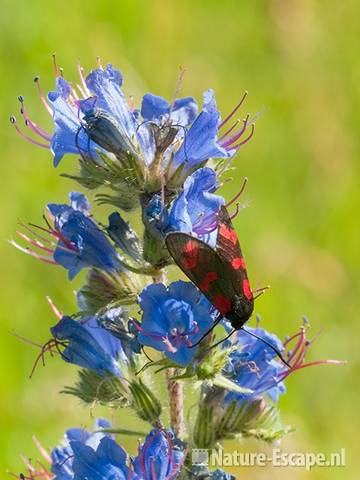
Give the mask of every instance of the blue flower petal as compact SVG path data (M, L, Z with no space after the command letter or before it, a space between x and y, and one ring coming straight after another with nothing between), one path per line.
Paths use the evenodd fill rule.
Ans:
M53 121L55 125L55 130L51 140L51 150L54 155L54 167L58 165L63 156L67 153L91 155L95 158L98 156L95 150L96 144L90 140L80 123L80 109L69 102L70 86L62 77L58 77L56 83L56 91L48 93L48 99L53 112Z
M181 146L177 151L171 164L171 172L174 173L180 165L184 165L184 175L202 163L211 158L225 158L231 156L233 152L228 152L226 149L221 147L217 142L217 135L220 122L220 114L217 109L213 91L209 89L204 95L204 102L202 110L191 126Z
M154 95L150 93L148 93L143 96L141 110L141 115L145 121L149 121L160 120L162 116L169 114L170 108L169 103L163 98L159 96Z
M82 322L76 321L69 317L64 316L51 330L54 337L60 341L65 341L69 343L62 352L62 358L67 362L75 364L95 371L101 374L111 373L116 376L122 376L118 360L119 356L123 355L121 346L121 342L105 330L101 331L100 327L96 327L96 319L93 317L88 317Z
M204 241L214 248L217 234L216 223L216 215L221 207L225 202L222 197L213 193L217 187L217 177L215 172L206 166L196 171L186 179L183 190L174 201L169 214L168 229L190 234Z
M79 211L88 217L91 213L91 207L89 202L86 196L83 194L79 192L71 192L69 195L71 207L73 209Z
M55 217L54 222L55 228L59 236L59 240L53 256L54 260L68 270L70 280L74 278L83 268L92 267L110 271L120 268L117 258L117 252L105 235L89 217L90 211L90 205L86 197L80 193L72 192L70 195L71 206L60 204L48 204L47 206L52 215Z
M122 82L122 77L121 72L113 68L112 64L108 64L104 70L100 69L92 70L86 79L86 83L90 91L94 93L97 98L96 103L96 107L104 110L117 119L117 120L127 133L130 139L136 133L134 117L130 111L121 88Z
M253 391L253 394L241 394L230 392L225 396L225 402L244 399L261 395L265 395L275 402L278 400L280 394L285 393L285 387L283 383L278 381L278 376L284 367L275 359L276 355L274 351L268 347L260 340L251 336L244 331L240 330L237 334L236 339L239 349L230 354L228 363L225 369L226 374L236 383ZM248 330L263 338L281 352L284 348L282 342L273 334L259 328L254 329L247 326Z
M74 453L73 467L74 473L74 480L104 480L128 480L136 478L129 470L126 464L127 459L126 452L114 441L108 438L103 438L100 443L96 451L80 442L71 442L71 447Z
M196 117L198 110L197 101L192 97L186 97L179 99L175 100L172 107L170 117L173 124L182 125L180 126L186 127L192 124Z
M180 471L184 459L184 455L183 451L175 449L173 445L173 435L171 431L167 431L155 429L149 433L140 449L139 454L134 460L134 469L141 479L169 480L175 479ZM156 477L153 476L155 472Z
M212 305L191 282L173 282L167 289L163 284L154 284L145 288L139 296L139 302L143 311L142 320L139 329L138 342L164 352L167 357L180 365L187 366L197 353L197 348L188 348L193 344L197 342L210 327L214 321Z

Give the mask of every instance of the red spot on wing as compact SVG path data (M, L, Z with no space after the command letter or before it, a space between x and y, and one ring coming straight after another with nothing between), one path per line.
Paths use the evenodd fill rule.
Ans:
M246 268L246 266L245 261L243 257L236 257L232 260L231 264L233 268L233 269L238 270L236 269L241 269L241 268L245 270Z
M198 286L199 289L204 292L208 291L212 282L218 279L218 275L217 272L213 271L209 271L211 272L208 272L202 281Z
M223 315L227 314L231 309L231 302L228 298L223 295L219 295L215 296L212 302L214 307Z
M186 242L186 243L183 248L183 253L184 257L182 263L184 267L188 269L192 269L196 267L198 263L199 251L199 246L197 241L191 239Z
M220 236L228 240L235 245L238 241L238 237L234 229L230 228L224 224L221 224L219 228L219 232L218 232Z
M248 300L250 300L254 297L253 296L248 279L244 279L243 282L242 289L243 287L243 292L245 296Z

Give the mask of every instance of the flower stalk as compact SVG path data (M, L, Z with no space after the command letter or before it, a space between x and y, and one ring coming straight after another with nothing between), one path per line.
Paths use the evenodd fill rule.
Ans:
M171 379L176 373L175 369L167 369L166 371L167 387L169 399L170 423L171 427L178 438L182 439L185 438L186 432L184 416L184 395L183 384L179 381Z

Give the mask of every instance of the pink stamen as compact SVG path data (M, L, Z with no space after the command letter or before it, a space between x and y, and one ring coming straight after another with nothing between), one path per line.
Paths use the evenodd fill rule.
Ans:
M45 251L51 255L55 254L54 253L54 250L44 246L41 242L35 239L32 239L25 234L19 231L16 231L17 234L26 241L32 245L44 251Z
M164 342L166 338L164 335L154 333L145 331L137 321L133 320L133 324L137 330L145 335L150 337Z
M171 353L176 353L178 349L172 345L172 344L168 338L166 337L164 337L161 339L167 349L168 352ZM152 336L154 335L150 335L148 336Z
M34 436L33 435L33 440L35 444L35 445L43 457L50 465L52 464L52 460L46 449L42 446L38 439Z
M45 108L52 117L53 113L52 109L48 103L46 98L40 86L40 81L39 77L35 77L34 80L35 84L36 84L40 99L43 104Z
M279 374L278 381L279 382L283 381L289 374L307 367L322 365L342 365L347 364L347 361L335 360L319 360L315 361L304 363L300 365L295 366L289 370L283 372Z
M72 85L71 87L71 94L73 98L75 104L79 101L79 97L74 87Z
M44 216L44 218L47 223L49 227L49 229L30 223L30 225L47 233L61 241L68 248L69 253L78 253L78 249L77 248L72 242L62 235L60 231L52 228L47 221L47 220Z
M131 112L133 112L135 109L135 104L134 97L132 96L130 96L129 103L129 107Z
M40 235L30 228L25 224L20 221L19 220L19 225L30 233L36 237L40 239L46 243L56 246L56 244L45 237L41 235Z
M39 126L30 120L25 120L25 125L29 127L33 132L34 133L38 135L45 140L50 142L51 141L51 137L49 134L45 134Z
M254 133L255 127L255 126L253 123L251 126L251 131L248 137L244 140L238 144L231 147L232 149L236 149L237 150L242 146L246 144L252 137Z
M49 304L55 315L59 320L63 317L63 313L57 308L52 300L48 295L46 298Z
M155 465L155 461L153 457L150 460L150 464L152 480L157 480L157 477Z
M34 122L31 120L25 107L23 97L19 96L19 100L21 104L21 114L23 115L25 122L25 124L31 128L33 132L40 136L44 139L50 142L51 138L50 134Z
M302 335L302 330L299 332L298 332L285 340L284 344L283 342L284 347L286 346L293 340L299 336Z
M48 263L53 265L57 265L57 262L55 261L51 258L40 255L34 251L30 250L29 248L25 248L21 246L14 241L10 241L11 244L16 248L24 253L25 253L45 263Z
M48 149L50 148L49 144L44 144L37 141L28 136L21 131L16 122L16 118L13 116L10 117L10 122L13 124L15 129L20 136L29 142L33 144L43 148Z
M78 90L83 98L87 98L87 95L86 95L84 90L80 84L76 84L76 86Z
M230 133L232 132L230 131L233 131L236 126L240 123L240 120L239 119L222 135L219 139L218 137L218 142L219 142L223 139Z
M295 353L297 353L296 357L292 357L294 358L293 363L293 367L297 367L297 366L302 364L305 358L306 353L308 349L308 345L305 339L302 343L300 348L298 352Z
M21 222L18 223L23 227L23 228L36 237L36 242L38 238L39 239L48 244L51 245L56 248L66 252L69 253L74 253L74 251L67 248L54 242L35 232L26 225ZM54 252L54 249L51 249L51 252ZM47 233L51 233L48 230Z
M219 126L219 129L221 129L236 112L241 106L249 92L245 91L243 96L240 101L231 113L224 119Z
M86 98L86 97L90 96L90 92L86 84L85 78L84 75L84 70L79 61L78 64L78 70L80 78L84 93L84 97Z
M229 207L237 201L240 197L244 191L245 188L249 178L245 177L242 185L239 192L236 195L236 196L231 199L225 206L227 208Z
M248 125L249 113L246 118L243 121L243 125L241 129L231 136L218 143L221 145L221 147L226 148L233 144L236 141L242 136L246 129Z
M292 360L297 353L301 347L304 341L305 336L305 332L303 327L302 326L301 330L297 336L299 335L299 339L297 343L293 349L292 348L291 354L289 351L288 360L290 362ZM296 336L292 337L295 338L295 337Z

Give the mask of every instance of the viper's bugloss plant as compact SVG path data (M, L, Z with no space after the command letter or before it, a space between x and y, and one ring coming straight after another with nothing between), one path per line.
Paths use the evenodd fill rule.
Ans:
M79 429L68 429L62 444L49 452L36 441L47 465L26 461L27 472L18 478L70 480L148 480L199 479L228 480L235 477L221 470L211 471L204 465L191 465L191 451L195 448L221 448L221 442L228 438L238 439L250 436L270 442L278 440L290 430L280 422L278 402L288 375L307 366L342 362L328 360L304 362L311 342L307 338L308 324L283 341L259 326L230 332L224 305L254 299L247 276L242 284L243 298L225 298L221 284L235 281L225 264L214 271L204 262L201 282L167 281L167 267L174 263L166 245L167 235L177 232L189 241L184 247L183 270L193 280L192 272L198 265L199 244L207 252L218 247L218 235L223 236L229 244L237 245L236 233L223 224L219 227L219 212L229 208L231 219L239 213L239 195L226 201L220 191L234 156L254 134L254 123L247 114L243 120L233 120L246 97L222 121L212 89L205 91L200 109L194 97L178 98L179 87L173 102L147 92L138 107L133 99L127 100L122 88L123 75L110 64L103 68L100 64L86 76L79 65L79 82L69 83L62 75L55 62L56 88L45 97L38 76L35 81L41 101L52 120L47 128L40 127L29 115L23 97L19 96L23 126L12 116L11 121L18 133L32 143L50 150L55 168L66 154L73 154L76 171L63 175L91 192L96 203L110 205L114 210L102 224L92 214L89 200L83 193L70 192L70 203L48 203L43 217L44 223L21 224L18 242L11 241L17 248L42 261L67 269L69 281L87 269L83 285L77 292L77 313L63 315L51 302L58 321L49 329L51 337L41 350L35 364L48 353L80 368L77 383L64 387L62 393L77 396L88 408L100 403L115 411L113 427L105 420L97 421L93 433ZM149 425L149 432L128 430L121 410L126 407ZM141 438L137 454L129 455L117 441L117 434L136 435ZM233 257L230 250L221 253L233 270L246 269L242 256ZM142 220L142 228L136 231L125 217L131 210ZM185 416L184 383L189 386L187 393L196 404Z

